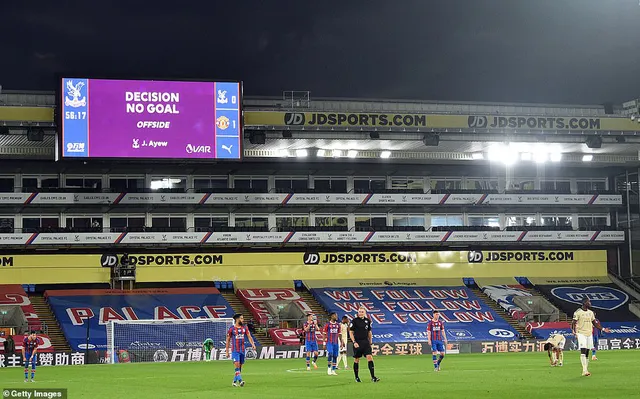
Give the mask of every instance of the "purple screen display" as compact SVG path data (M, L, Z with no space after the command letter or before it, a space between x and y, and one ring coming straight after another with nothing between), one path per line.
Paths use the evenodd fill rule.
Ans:
M241 127L240 84L231 82L133 81L125 80L74 79L65 77L62 82L63 126L63 157L95 158L216 159L241 159Z

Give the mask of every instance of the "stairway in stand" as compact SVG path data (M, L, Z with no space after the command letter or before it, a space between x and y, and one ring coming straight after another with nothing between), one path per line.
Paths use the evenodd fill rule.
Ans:
M304 289L302 290L298 290L297 292L300 296L303 301L310 307L313 313L324 318L328 321L328 314L327 310L323 308L323 307L313 296L308 290Z
M257 323L253 317L252 313L245 307L241 300L237 297L233 291L221 291L222 296L225 298L231 307L234 313L241 313L244 317L245 323L251 321L255 327L256 331L255 333L255 337L259 342L262 346L266 346L275 345L275 343L268 334L266 328L262 327Z
M546 299L553 306L558 309L559 313L559 321L564 322L571 322L571 318L558 307L551 298L549 298L543 294L543 293L533 286L532 288L529 288L530 293L534 296L539 296Z
M480 298L484 303L500 316L516 331L523 337L527 339L534 339L534 337L528 332L524 326L522 326L505 311L498 303L493 300L488 296L481 290L474 287L472 290L476 296Z
M50 337L51 343L56 351L72 351L49 305L41 294L30 296L29 298L33 306L35 311L39 318L46 326L47 335Z

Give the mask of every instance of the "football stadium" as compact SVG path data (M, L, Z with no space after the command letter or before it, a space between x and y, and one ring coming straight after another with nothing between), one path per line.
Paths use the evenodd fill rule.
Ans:
M0 96L0 376L6 397L27 388L65 389L69 398L202 398L206 397L281 398L364 394L384 398L424 398L426 390L444 398L548 397L631 398L640 393L640 232L632 228L639 217L640 101L601 105L578 105L430 102L314 97L307 91L289 91L273 97L243 97L242 82L136 80L62 76L55 92L4 91Z

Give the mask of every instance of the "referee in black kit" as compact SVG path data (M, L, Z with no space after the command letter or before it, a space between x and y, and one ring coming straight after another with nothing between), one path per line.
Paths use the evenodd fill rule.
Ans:
M371 320L366 317L366 310L364 307L360 307L358 311L358 317L352 320L349 327L351 340L354 346L354 364L353 368L356 382L361 382L359 375L359 362L361 357L365 356L367 360L372 382L376 382L380 381L375 375L374 368L374 364L372 356L372 341Z

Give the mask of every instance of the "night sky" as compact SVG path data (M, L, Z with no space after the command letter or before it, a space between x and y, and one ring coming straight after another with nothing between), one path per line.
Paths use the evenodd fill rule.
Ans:
M5 89L53 90L56 72L97 75L238 79L243 81L246 95L281 96L284 90L310 90L312 97L358 97L460 101L484 101L598 104L610 101L617 103L640 97L640 0L323 0L259 0L99 1L4 0L0 2L0 83Z

